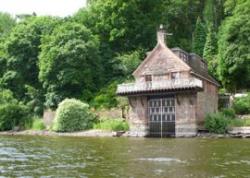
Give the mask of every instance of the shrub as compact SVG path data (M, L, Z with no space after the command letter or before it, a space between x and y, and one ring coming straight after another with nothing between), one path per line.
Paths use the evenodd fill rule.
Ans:
M236 98L233 103L233 109L235 110L236 114L250 114L250 94L248 94L248 95L244 97Z
M32 130L44 130L46 128L44 124L42 119L37 117L34 117L32 120Z
M236 117L236 115L234 109L230 108L226 108L222 110L222 113L226 118L231 119L235 119Z
M226 118L222 113L211 113L213 114L208 114L205 119L205 128L208 129L209 132L214 133L221 134L226 133L229 123L230 123L230 119Z
M90 113L89 109L89 105L75 99L64 99L59 105L59 106L56 111L56 114L52 129L55 131L69 132L76 131L84 130L90 128L93 123L94 117L94 115Z
M0 129L1 131L10 130L17 126L18 127L23 128L25 127L25 123L30 119L29 116L27 107L21 104L17 104L12 103L8 104L5 104L0 106Z
M129 130L129 127L127 122L122 119L101 119L99 123L95 124L94 123L94 128L97 129L105 130L114 131L125 131Z

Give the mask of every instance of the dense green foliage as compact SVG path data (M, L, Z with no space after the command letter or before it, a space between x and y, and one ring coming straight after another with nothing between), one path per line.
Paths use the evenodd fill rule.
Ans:
M86 104L78 100L74 99L64 99L59 105L56 111L56 114L55 119L53 125L53 130L55 131L64 132L68 132L84 130L91 128L94 120L94 115L90 113L88 104Z
M227 108L222 110L222 114L226 117L230 119L235 119L236 118L236 114L234 109L230 108Z
M43 122L42 118L37 117L33 117L35 118L32 118L32 124L31 129L34 130L42 130L46 129L46 128Z
M193 35L192 47L192 51L199 55L199 56L203 56L203 52L206 40L206 31L205 26L204 24L200 18L199 16L197 19L197 20L195 28Z
M18 100L13 97L13 93L9 90L2 90L1 88L0 93L0 105L2 105L10 103L18 103Z
M250 15L250 0L241 0L236 6L232 13L232 15L226 18L222 25L220 30L219 43L219 53L218 57L219 61L219 75L223 85L229 89L234 91L238 89L249 88L250 86L250 48L249 44L250 28L250 23L249 19Z
M11 92L8 90L1 90L0 93L0 131L14 129L14 127L19 127L19 129L23 128L25 127L25 123L30 119L29 117L28 108L21 103L18 102L13 96L12 92Z
M205 23L208 28L210 25L214 26L216 30L217 30L220 24L224 17L224 6L225 8L224 0L206 0L202 2L204 2L203 17ZM228 1L232 1L230 0L225 0Z
M68 97L80 98L84 100L88 100L94 92L95 92L102 81L102 75L101 77L102 69L100 66L99 43L98 39L92 35L91 31L82 25L72 22L68 22L55 28L52 34L44 36L41 47L42 51L40 55L39 67L40 69L39 78L42 83L46 91L46 105L50 107L54 107L65 98Z
M250 126L250 118L248 119L239 119L236 114L245 114L249 113L250 105L249 98L245 97L244 98L240 98L240 103L239 105L239 101L237 98L235 101L233 108L224 109L220 112L208 114L205 119L205 128L209 130L208 131L212 133L223 134L227 132L229 128L234 127ZM246 104L247 102L248 106L246 108Z
M51 32L54 27L58 22L58 19L50 17L33 17L28 19L17 24L11 32L9 36L5 41L5 45L4 45L7 57L8 58L6 66L7 66L6 72L3 77L2 82L5 87L11 89L18 98L23 98L25 95L25 85L30 85L34 87L40 87L38 80L38 65L37 67L38 60L38 56L40 51L41 37L42 35L51 33Z
M122 119L112 119L104 118L106 119L101 119L98 123L94 124L94 128L97 129L113 131L125 131L129 130L129 126L127 122Z
M18 104L6 104L0 106L0 129L1 131L6 130L10 130L17 126L17 127L24 128L26 120L27 119L28 121L29 117L28 114L27 109L25 106Z
M211 113L213 114L208 114L205 119L205 128L208 129L209 132L213 133L222 134L226 133L228 126L230 122L230 118L229 120L224 114L220 113Z
M11 30L14 26L16 22L15 19L12 18L9 14L0 12L0 40L5 36L3 35L7 35Z
M210 73L214 76L216 76L217 60L216 62L217 46L217 42L216 35L212 26L210 26L207 33L205 47L204 45L203 57L206 61L208 65L208 69Z
M151 50L156 44L156 30L160 24L164 24L169 32L173 33L173 35L167 39L167 44L171 47L178 46L189 51L191 50L191 45L193 28L198 15L200 15L202 10L202 3L198 0L191 1L187 0L180 0L172 1L158 0L154 1L150 0L132 0L128 1L122 0L95 0L90 2L87 8L82 9L72 18L76 21L86 26L95 34L99 36L100 42L100 50L102 58L102 66L106 72L104 74L106 82L121 76L116 74L117 70L112 69L114 59L118 56L126 54L130 54L139 49L143 49L145 51Z
M246 97L242 97L236 98L235 99L233 103L233 109L235 110L236 114L250 114L250 95L249 93Z
M41 17L34 15L20 15L17 21L8 14L0 13L0 89L7 89L11 91L4 90L6 97L10 95L16 105L27 107L29 113L41 116L44 108L56 109L59 103L66 98L75 98L85 102L96 108L110 108L119 106L124 109L127 103L118 99L115 93L117 84L126 81L133 80L132 73L145 57L147 52L156 45L156 31L161 23L173 36L168 36L166 42L169 47L180 47L189 52L195 52L207 60L210 73L221 82L226 91L249 90L250 84L250 49L249 45L250 27L249 15L250 11L250 0L203 0L153 0L91 0L86 7L81 9L69 18L59 18L47 16ZM248 107L245 101L235 101L236 113L247 113Z
M113 82L106 87L102 88L98 94L97 92L97 94L90 103L91 106L95 108L111 108L116 107L118 103L117 99L116 90L117 82Z
M119 76L130 77L135 69L138 67L141 62L142 55L144 51L136 50L135 51L128 53L124 54L120 54L114 58L112 65L114 72L117 76Z
M40 52L41 38L44 34L50 34L54 27L59 23L59 19L51 17L31 17L22 21L15 26L12 30L8 36L4 41L4 45L5 61L4 71L2 71L2 77L0 81L2 87L10 89L18 99L28 104L32 112L34 112L37 114L41 114L43 109L44 93L42 89L41 84L38 80L38 56Z

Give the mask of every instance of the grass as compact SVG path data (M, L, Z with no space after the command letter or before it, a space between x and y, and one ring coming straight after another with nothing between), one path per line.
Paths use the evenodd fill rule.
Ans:
M229 125L231 127L239 127L250 126L250 118L246 118L248 119L232 119Z
M129 130L129 127L127 122L122 119L112 119L106 118L104 119L100 119L100 122L99 122L95 124L94 125L94 129L108 130L111 131L125 131Z
M37 117L34 117L33 120L31 129L34 130L44 130L46 128L44 124L42 119Z

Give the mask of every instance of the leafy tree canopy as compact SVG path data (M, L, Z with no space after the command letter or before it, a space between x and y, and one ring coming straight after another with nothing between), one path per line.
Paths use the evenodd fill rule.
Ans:
M0 12L0 38L4 36L2 35L5 35L11 31L11 30L14 26L16 22L14 18L12 18L10 14L6 13L4 13Z
M192 44L193 52L194 52L199 55L202 56L203 56L204 44L205 46L206 38L206 30L204 24L201 19L202 18L198 17L197 20L195 29L193 35L193 39Z
M219 52L218 56L219 62L219 75L221 80L223 84L227 89L235 91L236 89L249 88L250 86L250 45L249 47L250 25L249 17L250 11L250 1L245 0L237 4L233 12L232 16L228 17L221 26L219 40Z
M34 86L39 87L38 76L38 69L37 65L38 61L38 55L40 51L41 37L45 34L49 34L53 29L59 22L59 18L49 17L30 17L15 26L12 31L6 39L4 44L4 48L6 55L7 60L6 61L6 72L3 77L2 83L4 83L5 87L10 89L20 98L24 97L25 92L24 89L25 83Z
M208 69L210 73L214 76L216 76L217 60L216 61L217 47L217 42L216 35L212 26L211 25L209 29L208 30L208 34L207 32L205 47L204 45L203 57L206 61L208 64Z
M67 22L54 29L53 34L44 36L41 47L42 51L39 57L39 70L40 68L39 78L42 83L46 91L46 106L55 107L63 98L70 97L80 98L87 101L91 96L91 93L96 91L102 80L101 74L102 70L100 66L99 45L99 40L93 35L89 29L82 25L74 22Z

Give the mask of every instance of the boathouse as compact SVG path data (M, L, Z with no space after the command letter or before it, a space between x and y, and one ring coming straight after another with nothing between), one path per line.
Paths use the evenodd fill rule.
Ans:
M135 79L135 83L126 83L118 85L117 90L117 94L121 96L127 96L129 101L129 115L130 135L135 136L156 136L160 137L173 136L195 136L199 128L203 128L205 115L209 113L217 111L218 103L218 83L214 78L209 75L206 62L199 56L193 53L188 53L179 48L169 49L165 42L165 31L161 26L157 33L157 44L153 50L147 54L147 56L139 66L133 73Z

